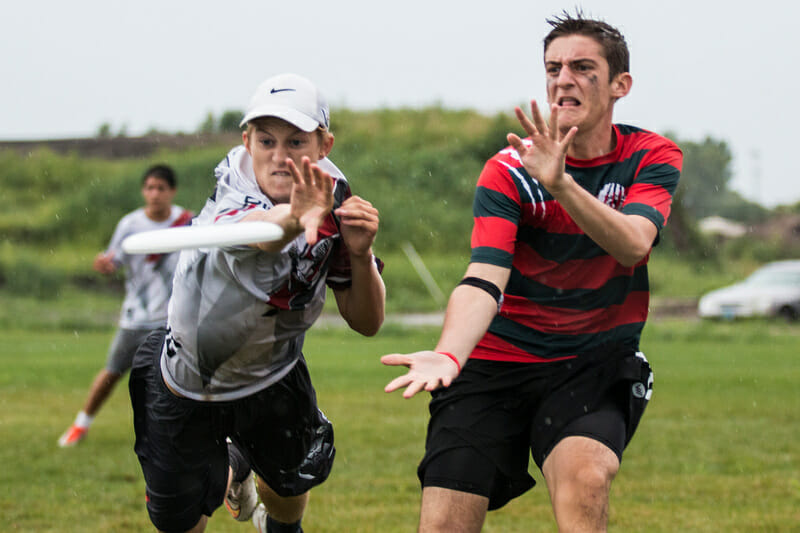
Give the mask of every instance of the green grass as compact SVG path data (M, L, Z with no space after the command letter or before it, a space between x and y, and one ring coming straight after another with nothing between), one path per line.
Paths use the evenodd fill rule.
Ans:
M800 411L798 347L800 331L796 326L763 322L726 323L662 320L647 325L642 345L656 372L654 396L613 487L610 524L611 531L673 532L677 531L708 532L792 531L800 528L800 476L797 415ZM0 332L0 413L0 501L1 531L135 532L152 530L144 508L142 475L132 449L131 414L124 386L119 387L95 423L89 439L76 449L60 450L54 443L82 403L89 383L103 361L111 329L59 331L8 329ZM333 327L318 327L308 335L306 350L321 406L335 423L338 455L330 480L314 491L304 523L308 532L399 532L415 530L420 493L414 470L422 453L426 420L426 398L405 399L382 392L383 385L400 370L382 367L377 358L385 353L431 347L439 332L433 329L386 328L375 338L367 339ZM540 472L532 471L540 485L501 510L490 514L484 528L486 532L556 531ZM249 526L235 523L221 509L211 519L209 531L250 531Z

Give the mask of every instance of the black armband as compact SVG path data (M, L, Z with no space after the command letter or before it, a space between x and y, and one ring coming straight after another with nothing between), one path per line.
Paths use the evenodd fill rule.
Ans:
M503 295L498 286L493 283L477 277L466 277L461 280L458 285L469 285L480 289L488 293L497 303L498 312L499 312L503 302Z

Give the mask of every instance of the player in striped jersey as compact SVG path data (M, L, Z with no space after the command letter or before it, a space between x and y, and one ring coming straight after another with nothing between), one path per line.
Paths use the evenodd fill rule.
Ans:
M518 107L515 114L529 137L507 136L510 146L487 161L475 193L471 259L464 278L451 295L440 340L433 351L383 356L384 364L408 366L409 372L386 385L387 393L405 386L404 398L425 390L433 392L425 455L417 471L423 487L420 531L480 531L487 511L498 508L535 485L527 470L529 452L544 475L560 531L606 531L610 485L619 469L621 459L652 392L652 372L638 345L647 314L649 297L647 260L667 219L683 161L676 144L652 132L612 122L613 107L631 88L627 45L618 30L601 21L585 18L580 12L574 16L567 13L548 21L553 27L543 44L550 117L549 125L533 101L531 119Z

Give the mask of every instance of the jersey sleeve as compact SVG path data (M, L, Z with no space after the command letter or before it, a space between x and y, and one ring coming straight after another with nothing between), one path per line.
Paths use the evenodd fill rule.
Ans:
M471 257L470 262L485 263L508 268L512 266L514 252L521 210L521 203L519 191L513 179L514 167L494 158L486 163L478 181L473 203L473 214L474 222L471 239Z
M348 249L342 238L336 240L332 253L325 282L331 288L336 290L348 288L352 282L352 275ZM334 210L341 206L343 202L352 196L352 192L346 179L336 179L334 191ZM325 224L335 224L335 231L340 232L339 219L335 215L331 214Z
M682 166L683 155L680 149L672 142L662 137L659 145L648 151L641 161L636 177L629 190L621 211L626 214L633 214L642 216L652 221L660 232L666 224L671 208L672 199L678 183Z

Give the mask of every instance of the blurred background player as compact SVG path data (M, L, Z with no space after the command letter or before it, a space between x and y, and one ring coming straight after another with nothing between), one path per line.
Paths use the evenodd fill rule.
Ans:
M127 237L136 233L182 225L190 222L192 213L172 203L176 192L177 181L174 171L166 165L155 165L147 170L143 176L141 193L144 200L144 206L126 215L119 221L106 251L97 255L93 263L93 268L100 273L109 275L124 267L126 293L119 321L119 326L109 348L106 365L96 376L91 386L84 405L74 422L58 440L59 447L73 446L86 438L90 425L122 375L131 368L132 359L138 347L152 330L164 326L167 315L167 304L172 290L172 278L179 254L126 255L121 249L121 243Z
M183 250L175 275L167 329L151 334L139 350L129 382L136 435L136 448L146 483L147 507L151 522L161 531L203 531L211 514L225 499L231 464L235 480L249 486L230 507L239 520L251 514L258 531L299 532L310 489L326 480L334 461L333 426L319 409L302 349L305 333L322 313L328 285L332 290L340 313L352 329L364 335L374 335L383 323L385 294L379 263L371 251L379 223L378 211L367 201L352 194L346 178L327 158L333 146L327 103L314 85L301 75L285 74L268 79L258 87L243 118L243 144L231 150L215 171L218 185L193 224L199 227L262 220L279 224L285 232L282 240L245 246ZM241 495L253 494L251 467L257 477L257 491L263 503L253 512L253 497L244 502ZM239 454L229 456L227 437Z

